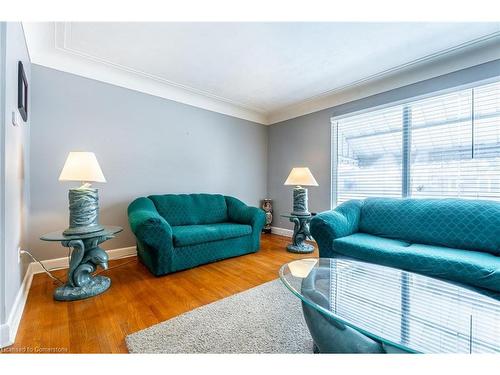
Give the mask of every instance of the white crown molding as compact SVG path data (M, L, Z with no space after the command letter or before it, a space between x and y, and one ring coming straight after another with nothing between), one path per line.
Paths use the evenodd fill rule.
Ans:
M73 74L167 99L204 109L254 122L260 124L266 124L265 114L223 98L197 90L191 89L133 69L113 64L107 61L63 48L64 32L59 23L23 23L32 63Z
M500 31L424 57L359 80L350 84L335 88L310 98L294 103L275 111L269 112L219 96L213 93L193 88L95 56L70 48L68 42L71 38L71 23L24 23L24 28L29 51L33 63L122 87L212 111L266 125L273 124L390 90L500 58Z
M427 56L359 80L350 84L331 90L299 102L294 103L276 111L269 113L267 119L269 124L273 124L329 108L418 82L487 62L500 59L500 31Z
M79 57L103 64L140 76L151 79L165 85L179 88L188 92L206 97L232 105L239 108L258 113L263 113L264 109L257 108L219 96L215 94L171 81L155 75L120 64L115 63L107 59L86 53L69 47L69 42L72 34L70 22L56 23L55 28L55 49L72 54Z
M33 262L28 265L27 270L17 294L7 320L5 324L0 325L0 348L6 347L11 345L14 343L24 310L34 275L40 273L44 272L43 268L37 263ZM113 260L136 256L137 254L135 245L134 247L121 248L106 251L109 257L109 260ZM68 258L64 257L42 261L43 264L47 269L52 270L68 268Z

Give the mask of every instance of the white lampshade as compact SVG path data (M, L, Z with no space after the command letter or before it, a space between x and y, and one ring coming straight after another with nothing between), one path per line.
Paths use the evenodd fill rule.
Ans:
M70 181L93 182L106 182L106 181L95 155L93 152L70 152L59 177L59 181Z
M299 185L308 186L318 186L318 184L308 167L296 167L291 170L289 175L284 184L285 185L290 185L301 186Z

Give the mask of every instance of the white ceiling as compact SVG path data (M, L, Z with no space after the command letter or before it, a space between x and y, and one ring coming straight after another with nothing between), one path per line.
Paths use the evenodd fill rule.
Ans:
M204 108L266 124L297 116L339 102L342 93L352 89L429 63L483 45L488 48L466 64L471 65L500 57L500 23L95 23L23 23L32 62L156 95ZM363 92L355 91L358 98L375 92L368 90ZM456 59L447 69L461 68ZM428 75L444 73L435 69Z

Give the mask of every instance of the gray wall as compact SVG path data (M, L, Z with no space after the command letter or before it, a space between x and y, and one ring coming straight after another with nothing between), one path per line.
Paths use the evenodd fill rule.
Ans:
M2 197L0 200L0 246L0 347L2 347L7 339L7 327L3 325L6 319L5 292L5 242L3 238L4 229L4 203L3 194L5 182L4 181L3 171L0 167L0 197ZM0 165L3 165L4 155L4 133L3 129L5 128L5 103L4 99L5 83L5 75L4 71L5 61L5 40L6 22L0 22Z
M3 52L4 64L1 74L1 80L4 104L4 109L2 125L2 168L3 174L1 187L3 191L1 204L3 225L1 229L3 242L0 250L4 251L3 257L4 267L0 271L4 280L4 290L3 315L7 321L25 272L25 264L18 262L18 248L25 246L27 233L27 220L29 204L29 135L31 111L28 115L28 122L13 127L11 120L13 111L17 111L17 93L18 61L22 61L24 66L28 82L29 84L31 80L30 62L21 23L9 22L2 25L4 41Z
M291 223L278 215L291 211L291 187L282 186L292 166L309 166L321 186L309 188L310 211L322 211L330 208L330 154L330 121L331 117L456 87L500 75L500 59L490 62L289 120L266 127L238 119L36 65L33 66L32 93L36 99L33 104L33 120L31 126L31 204L29 245L42 260L64 256L66 252L57 245L44 243L38 240L39 234L67 226L67 189L73 184L59 182L57 179L67 154L70 150L90 150L96 153L108 183L94 185L100 188L102 223L122 225L126 230L118 238L105 243L106 249L133 246L134 240L128 228L125 208L134 197L156 193L217 192L236 196L255 206L266 195L274 200L275 218L272 226L292 229Z
M281 218L280 214L291 212L292 198L292 187L282 185L293 166L308 166L320 185L316 187L309 187L309 209L313 212L319 212L330 209L331 205L331 131L330 118L357 111L432 93L438 91L451 89L463 85L500 76L500 59L413 84L327 109L271 125L269 129L268 142L268 197L274 200L274 214L273 227L292 229L292 224L285 218Z
M62 257L67 254L59 244L39 242L38 237L45 232L68 227L67 190L77 183L59 182L58 177L69 150L94 151L108 183L95 185L100 190L101 212L101 223L124 226L125 231L116 238L103 244L108 249L135 246L135 240L129 229L126 212L128 204L136 197L152 194L205 192L232 195L252 205L257 205L267 192L267 127L261 125L134 91L40 66L32 65L33 120L31 126L31 202L29 247L42 259Z

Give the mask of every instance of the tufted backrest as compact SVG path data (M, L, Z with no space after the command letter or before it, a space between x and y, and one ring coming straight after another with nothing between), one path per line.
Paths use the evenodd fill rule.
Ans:
M227 207L225 199L223 195L215 194L167 194L165 195L152 195L147 198L152 200L159 214L172 226L204 224L208 224L228 221Z
M488 252L500 257L500 203L482 200L448 199L406 199L370 198L365 200L361 208L359 231L383 237L401 239L409 242L445 246L455 248Z

